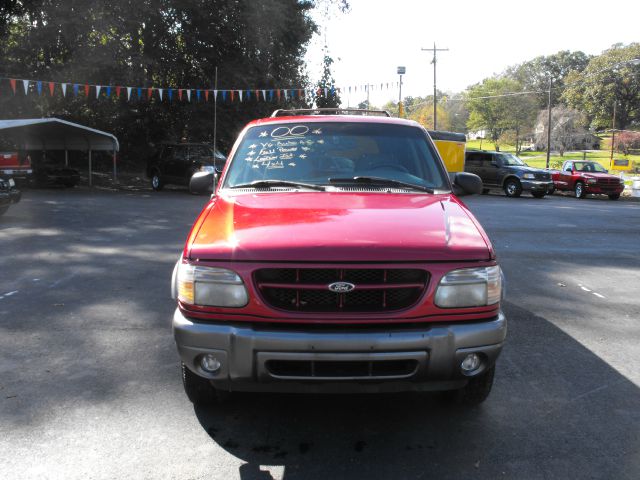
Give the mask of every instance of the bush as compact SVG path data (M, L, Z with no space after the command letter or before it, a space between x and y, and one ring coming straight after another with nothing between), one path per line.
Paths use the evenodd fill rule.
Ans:
M640 132L635 132L625 131L617 134L615 140L615 149L619 152L629 155L632 150L640 150Z

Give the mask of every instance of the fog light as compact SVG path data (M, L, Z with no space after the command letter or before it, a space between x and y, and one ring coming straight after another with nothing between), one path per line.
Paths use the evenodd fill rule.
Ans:
M201 357L200 364L203 370L210 373L216 373L221 367L221 363L214 354L206 354Z
M461 368L463 372L468 373L473 371L480 367L481 363L481 360L478 354L472 353L467 355L464 359L461 364Z

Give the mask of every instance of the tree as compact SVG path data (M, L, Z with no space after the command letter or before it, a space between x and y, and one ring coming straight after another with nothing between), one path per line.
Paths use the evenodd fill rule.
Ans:
M586 120L585 116L581 112L562 105L557 107L552 108L551 115L552 128L551 131L551 150L558 151L561 157L567 151L571 149L584 148L592 135L585 129L584 124ZM536 146L541 149L546 149L547 141L548 117L548 112L543 110L539 112L536 134Z
M531 129L537 110L537 106L530 96L518 94L522 91L522 86L515 80L504 77L495 77L486 79L480 84L470 87L465 93L465 97L470 114L467 124L471 130L486 130L495 147L499 152L501 138L508 130L514 130L519 139L521 132Z
M571 72L580 72L585 69L591 57L580 51L561 51L555 54L547 56L539 56L531 60L507 69L506 76L519 82L524 90L538 92L537 96L538 108L545 108L548 103L548 96L549 80L553 80L552 99L552 105L556 105L562 101L562 95L564 91L567 77Z
M335 82L331 72L331 66L334 62L325 49L325 54L323 60L323 71L322 76L317 86L315 98L315 103L318 108L338 108L341 103L339 93L335 86Z
M633 43L626 46L618 44L596 57L592 58L586 68L580 73L573 73L568 80L569 85L564 93L563 98L569 105L585 112L588 116L593 126L597 128L611 128L615 104L615 128L624 129L628 126L640 122L640 65L634 64L633 60L640 59L640 43Z

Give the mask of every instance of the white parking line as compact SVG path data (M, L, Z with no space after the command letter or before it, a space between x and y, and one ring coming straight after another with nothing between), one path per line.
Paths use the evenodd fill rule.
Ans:
M599 298L605 299L606 298L605 296L586 287L581 284L578 284L578 285L582 290L586 292L591 293Z
M18 290L14 291L8 292L2 295L0 295L0 300L4 299L5 297L9 297L19 292L20 291L16 291Z

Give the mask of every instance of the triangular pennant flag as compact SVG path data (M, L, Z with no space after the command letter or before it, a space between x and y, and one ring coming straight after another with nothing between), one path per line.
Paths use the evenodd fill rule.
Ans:
M41 95L42 93L42 83L41 81L37 81L37 85L36 83L38 95Z
M23 80L23 84L25 95L29 94L28 93L29 85L29 80Z
M223 102L226 102L227 92L226 90L223 90L222 93Z
M288 101L288 92L285 88L283 91L284 95L284 100L287 101Z
M141 99L142 97L142 88L140 87L137 88L137 93L138 99Z
M335 91L336 93L335 87L332 86L330 91L332 96L335 96Z
M130 101L132 91L132 87L127 87L127 100Z
M217 102L217 98L218 90L213 90L214 100L216 102Z
M246 99L248 102L251 98L251 92L252 91L248 90L246 92Z
M84 87L85 96L89 97L90 86L87 84L85 84Z
M50 95L51 96L55 95L54 94L54 92L55 84L53 82L49 82L48 84Z
M99 98L101 87L100 85L96 85L96 98Z
M244 91L240 90L238 92L240 102L242 102L243 98L243 92Z
M153 92L153 88L151 87L150 86L147 90L147 96L149 100L151 100Z
M106 89L106 97L109 98L110 98L111 94L111 86L107 86Z
M266 94L266 90L262 90L263 99L266 101L267 99Z
M116 86L116 97L119 98L120 96L121 90L121 86Z
M300 89L298 91L298 98L303 98L304 94L304 90Z
M205 98L205 102L208 102L209 92L210 92L209 90L205 90L204 92Z
M179 100L182 100L182 94L183 90L182 89L178 89L178 96Z
M326 87L324 87L324 96L327 97L328 95L328 88Z
M256 100L259 101L260 99L260 90L255 90Z
M172 89L168 89L167 91L169 103L170 102L172 101L173 91Z
M73 87L74 96L77 97L79 93L79 84L74 84Z
M230 93L230 99L232 103L234 100L234 90L231 90Z
M159 89L158 89L160 101L164 100L163 99L163 89L161 88Z
M280 89L276 89L276 93L277 99L279 102L281 98L281 93Z
M62 83L61 86L63 94L63 97L67 96L66 95L67 85L66 83Z
M272 101L273 101L274 94L274 90L272 89L270 90L269 91L269 100Z
M186 91L187 95L187 99L190 103L191 99L191 89L187 89Z
M14 95L16 94L16 79L9 79L10 85L13 91Z
M200 90L196 90L196 95L198 103L201 99L201 92Z

